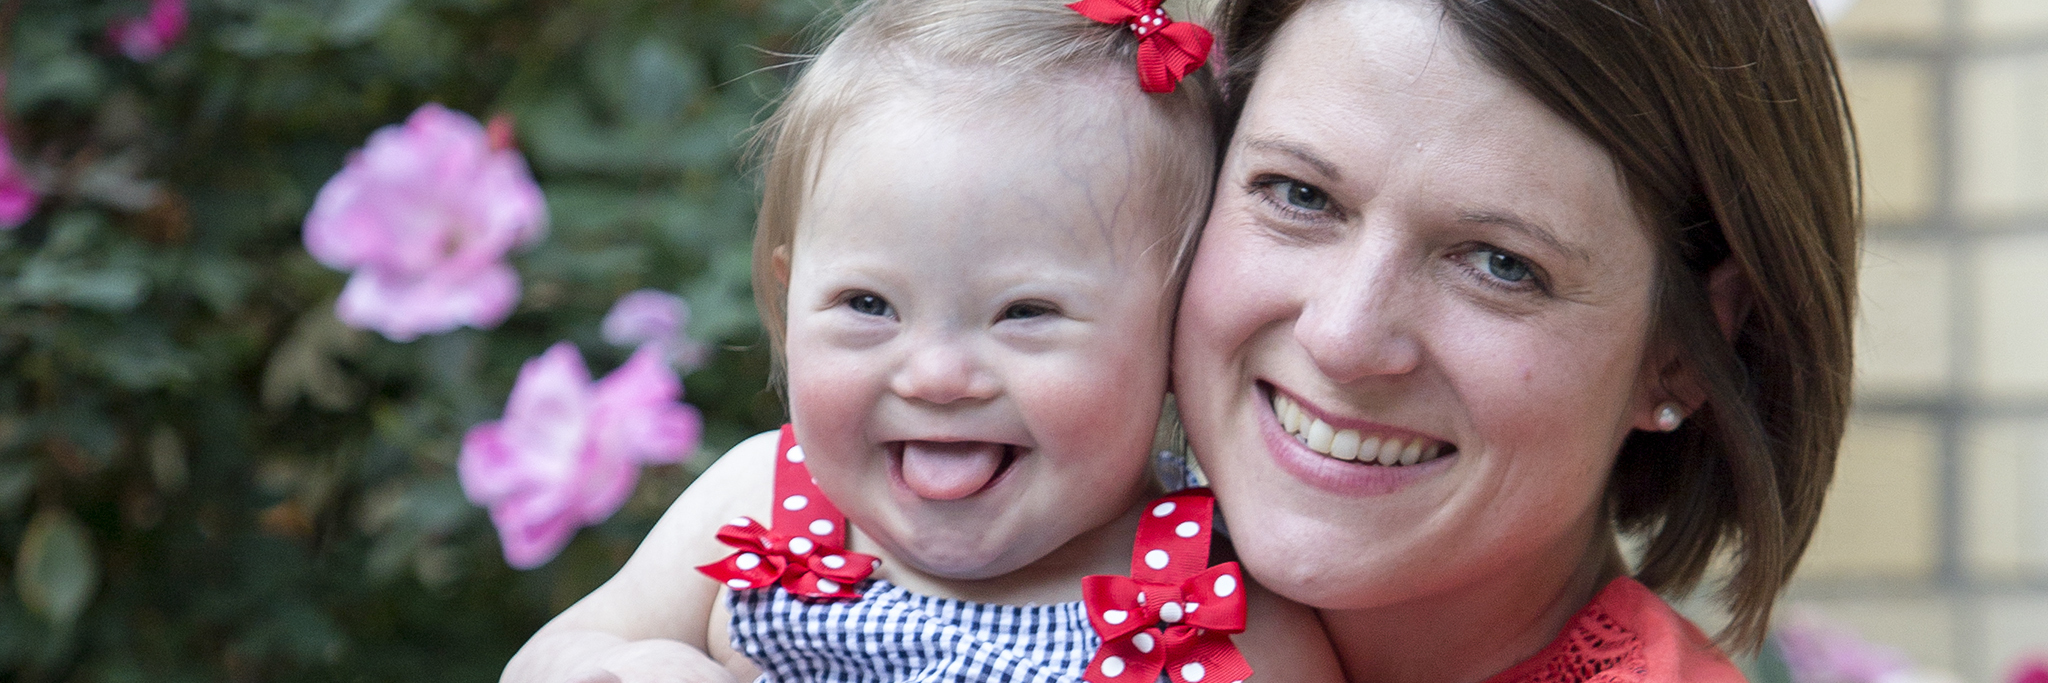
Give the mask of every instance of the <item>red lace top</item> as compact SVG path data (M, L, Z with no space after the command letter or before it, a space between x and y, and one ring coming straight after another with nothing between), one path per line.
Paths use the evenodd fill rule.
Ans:
M1622 577L1611 582L1568 622L1558 638L1533 657L1489 679L1486 683L1744 683L1744 676L1697 627L1669 607L1663 600L1632 578Z

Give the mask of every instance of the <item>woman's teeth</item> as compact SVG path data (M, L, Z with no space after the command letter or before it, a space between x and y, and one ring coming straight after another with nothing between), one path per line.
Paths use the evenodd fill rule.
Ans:
M1312 450L1342 460L1386 466L1411 465L1435 459L1442 453L1444 444L1433 440L1363 435L1357 430L1337 430L1327 423L1306 413L1298 403L1276 392L1273 396L1273 407L1284 429Z

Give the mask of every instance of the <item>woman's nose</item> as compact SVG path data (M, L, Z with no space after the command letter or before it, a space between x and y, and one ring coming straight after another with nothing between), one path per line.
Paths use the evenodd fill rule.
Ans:
M1405 286L1407 279L1421 276L1401 269L1395 259L1363 255L1324 277L1304 278L1307 282L1302 308L1293 328L1294 336L1323 374L1338 383L1348 383L1372 377L1402 375L1417 369L1423 353L1414 334L1415 288Z
M958 401L986 400L995 396L999 389L999 381L980 361L970 344L963 340L938 339L923 341L909 355L890 380L891 390L902 398L935 404L946 404Z

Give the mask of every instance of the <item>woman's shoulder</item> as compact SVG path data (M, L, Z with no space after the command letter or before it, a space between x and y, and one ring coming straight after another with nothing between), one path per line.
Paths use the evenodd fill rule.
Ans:
M1558 638L1532 658L1490 679L1487 683L1744 683L1743 674L1702 631L1642 584L1624 576L1611 582L1568 622Z

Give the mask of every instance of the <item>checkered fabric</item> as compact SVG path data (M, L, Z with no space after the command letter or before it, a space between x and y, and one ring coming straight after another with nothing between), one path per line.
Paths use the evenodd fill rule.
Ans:
M731 640L735 649L751 658L765 672L760 680L775 683L885 683L1078 682L1100 643L1080 602L1027 606L992 605L918 595L882 580L867 581L860 600L827 602L799 598L777 587L731 591Z

